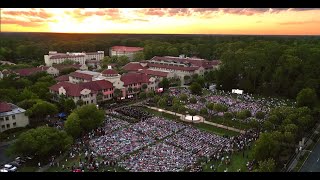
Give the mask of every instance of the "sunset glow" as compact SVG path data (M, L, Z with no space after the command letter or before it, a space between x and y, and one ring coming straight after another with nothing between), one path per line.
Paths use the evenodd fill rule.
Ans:
M176 34L277 34L300 35L320 35L320 9L311 9L301 8L287 9L255 8L251 9L219 8L168 8L149 8L142 9L136 8L128 9L124 8L114 9L99 9L95 8L81 9L72 9L68 8L62 9L57 9L53 8L43 9L36 8L30 9L17 9L1 8L1 32L54 32L77 33L123 33Z

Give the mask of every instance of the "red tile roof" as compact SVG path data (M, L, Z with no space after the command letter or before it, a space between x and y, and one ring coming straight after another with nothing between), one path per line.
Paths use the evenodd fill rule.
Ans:
M195 66L189 67L173 66L160 64L148 63L148 66L151 67L162 68L175 70L190 71L194 71L200 68L201 67L196 66L195 68Z
M122 67L124 70L129 71L138 71L140 69L147 69L147 67L143 67L140 63L136 62L131 62Z
M50 57L50 59L54 59L67 58L74 58L81 57L85 57L85 55L71 55L65 54L63 55L55 55Z
M87 80L92 80L93 75L86 74L84 73L77 72L73 72L69 74L71 77L74 77Z
M126 73L128 74L123 74L120 79L120 80L124 82L124 86L136 83L149 83L149 81L150 77L146 74L142 73Z
M59 92L59 88L63 87L66 91L66 94L73 97L78 97L82 94L79 93L84 89L86 88L84 87L80 84L75 84L68 82L60 82L48 88L51 90L57 92ZM97 93L94 91L90 92L93 93Z
M101 90L113 88L113 84L111 82L104 80L99 80L97 81L93 81L80 84L82 86L88 89L90 89L96 91L101 91Z
M19 69L15 70L13 70L21 76L29 76L35 73L45 71L50 67L42 66L41 67L29 68Z
M142 73L153 76L163 77L167 77L168 73L168 72L159 71L147 69L142 69L144 70L138 71L138 73Z
M173 61L183 63L189 63L193 65L194 66L201 66L205 68L205 69L212 68L214 67L211 67L217 65L217 63L221 61L216 60L210 61L204 59L196 58L184 58L176 57L166 56L162 57L156 56L151 59L151 60L160 61Z
M5 112L11 111L12 109L11 105L5 102L0 102L0 113Z
M88 89L92 91L91 93L97 93L97 91L101 91L101 90L113 88L113 84L111 82L104 80L100 80L98 81L94 81L83 83L78 84L74 84L69 82L60 82L48 88L51 90L57 92L59 92L59 88L62 87L66 90L66 93L70 96L76 97L80 96L80 92L84 89Z
M102 71L102 74L109 74L107 75L112 74L113 75L114 74L118 74L118 72L112 69L104 69L106 70Z
M80 69L81 65L79 64L71 64L67 65L63 64L57 64L52 66L60 71L64 69L71 68Z
M69 75L64 75L60 76L54 79L57 80L58 82L69 81Z
M115 46L111 47L111 50L119 52L136 52L141 51L145 48L138 47L134 47L120 46Z

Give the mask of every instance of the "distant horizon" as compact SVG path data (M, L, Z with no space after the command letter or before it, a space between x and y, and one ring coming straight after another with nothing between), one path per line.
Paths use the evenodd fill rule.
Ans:
M316 35L320 35L320 8L1 8L0 14L1 32L36 32L84 34L182 34L219 35L293 35L306 35L311 36Z
M28 31L24 32L4 31L0 31L0 33L32 33L36 34L36 33L55 34L89 34L96 35L94 34L101 35L115 34L120 35L208 35L215 36L215 35L219 36L223 35L232 36L320 36L320 33L319 35L307 34L195 34L197 33L191 34L181 34L175 33L177 34L155 33L94 33L86 32L88 33L77 32L71 33L73 32L26 32Z

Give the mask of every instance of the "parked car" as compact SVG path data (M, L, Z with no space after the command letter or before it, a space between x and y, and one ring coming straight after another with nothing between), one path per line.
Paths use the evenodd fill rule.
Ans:
M0 172L8 172L8 170L3 168L4 169L0 169Z
M17 171L17 167L13 166L12 168L8 169L10 173L11 172L16 172Z

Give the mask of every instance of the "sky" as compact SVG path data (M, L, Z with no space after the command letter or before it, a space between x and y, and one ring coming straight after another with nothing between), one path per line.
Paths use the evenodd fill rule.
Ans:
M49 32L72 33L127 33L150 34L246 34L269 35L320 35L320 8L23 8L0 8L1 14L0 32Z

